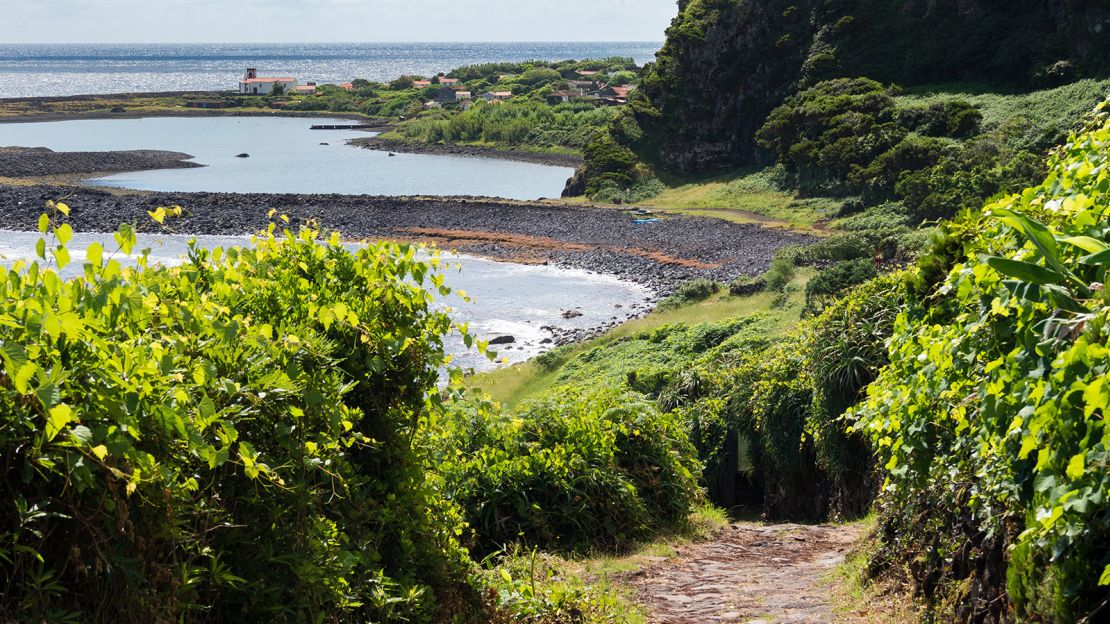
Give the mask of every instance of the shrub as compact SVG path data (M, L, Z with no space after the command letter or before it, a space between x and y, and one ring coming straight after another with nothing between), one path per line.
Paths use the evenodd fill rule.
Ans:
M1 619L15 621L73 620L140 622L186 619L284 621L431 619L440 605L464 606L469 565L453 536L462 522L424 481L421 450L409 443L445 360L442 336L452 325L421 287L432 271L407 245L375 244L351 253L334 237L321 244L313 230L257 237L251 247L208 252L191 246L187 262L177 267L148 266L140 255L137 268L126 268L97 245L89 246L80 276L63 281L55 271L69 264L67 206L57 203L55 215L40 220L40 231L52 230L57 244L40 244L37 259L2 271L0 306L3 374L0 389L0 451L7 476L0 484ZM136 241L131 227L115 235L123 254L129 254Z
M733 280L729 285L729 294L732 296L749 296L766 290L766 283L763 277L758 277L742 276Z
M821 271L806 284L803 315L817 315L831 301L836 299L848 289L877 277L877 269L873 260L866 258L839 262Z
M883 204L868 208L861 212L836 221L837 230L849 231L889 230L910 226L911 217L900 202L888 202Z
M712 280L699 278L682 283L674 292L659 303L658 307L662 309L675 308L705 300L720 291L720 284Z
M515 415L480 397L458 401L435 432L437 452L429 466L443 476L448 496L460 505L476 535L476 549L488 553L515 541L531 547L561 550L622 549L637 541L682 525L697 499L696 458L680 422L672 416L659 413L652 403L634 395L611 390L589 392L568 388L526 405Z
M784 291L786 287L795 277L794 265L793 261L785 257L777 257L773 259L769 268L761 278L768 292L776 292L780 293Z

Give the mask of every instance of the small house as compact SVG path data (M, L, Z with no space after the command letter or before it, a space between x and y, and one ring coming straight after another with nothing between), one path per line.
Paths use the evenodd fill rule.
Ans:
M281 90L290 90L296 87L298 83L296 79L291 77L258 77L256 68L248 68L245 77L239 81L239 87L238 91L240 94L255 95L268 95L273 93L276 87L281 86Z
M547 96L548 103L553 105L583 98L585 94L579 90L556 90Z
M493 92L489 92L483 93L480 97L487 101L504 101L509 99L513 96L511 91L495 91Z
M633 87L629 86L612 86L606 85L599 90L598 95L602 97L608 97L626 100Z
M439 77L438 82L440 85L450 87L458 85L460 83L460 79L443 77Z
M577 70L576 73L577 75L588 78L596 75L600 73L599 71L589 70Z
M427 80L413 80L413 88L424 88L432 85L431 81Z
M471 99L471 91L464 91L460 90L454 92L455 98L456 101L460 101L467 100Z
M293 92L302 95L315 95L317 87L317 82L309 82L304 85L299 85L292 88Z
M586 93L593 93L597 91L599 87L598 82L590 80L572 80L568 82L571 88L580 90Z

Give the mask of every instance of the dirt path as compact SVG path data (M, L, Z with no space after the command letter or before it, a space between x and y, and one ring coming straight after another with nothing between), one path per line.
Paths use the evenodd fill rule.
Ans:
M652 624L742 623L747 624L798 623L833 623L829 595L834 589L822 579L841 562L860 537L861 529L857 526L762 525L738 522L724 530L713 540L681 547L675 557L655 562L627 578L640 603L649 611Z

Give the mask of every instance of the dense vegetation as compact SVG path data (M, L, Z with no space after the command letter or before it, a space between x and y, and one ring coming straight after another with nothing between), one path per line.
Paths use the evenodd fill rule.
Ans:
M1104 419L1110 399L1109 301L1105 287L1110 256L1110 217L1106 209L1110 128L1104 113L1096 129L1069 142L1054 159L1045 183L989 205L981 212L968 212L948 226L949 236L961 242L956 265L931 298L908 308L899 319L890 346L891 364L870 388L868 401L855 412L856 428L869 436L884 465L886 481L881 502L891 562L909 557L916 563L911 569L925 594L943 605L964 605L970 619L1001 611L999 596L1005 591L1020 617L1076 621L1098 612L1110 577L1110 469L1110 432Z
M510 415L487 401L451 395L436 389L447 360L441 339L453 323L432 305L432 295L447 295L436 257L421 261L411 245L376 244L351 252L333 234L268 230L246 248L208 251L193 246L185 263L177 267L147 266L145 252L133 257L134 228L120 229L115 252L91 245L76 277L62 279L58 272L70 269L68 205L51 203L41 220L37 260L4 269L0 444L5 465L0 531L0 619L16 621L370 621L608 621L627 610L614 595L563 577L542 577L519 580L517 542L554 551L620 551L657 534L683 528L699 496L696 458L680 423L651 404L618 394L564 395ZM181 210L160 208L151 214L160 223Z
M531 99L521 99L495 104L478 104L465 111L433 110L398 126L394 134L406 140L430 143L476 143L515 148L524 147L547 150L560 149L579 153L589 144L600 136L613 117L616 110L587 103L566 103L553 106Z
M988 0L682 0L655 62L646 67L642 80L642 99L632 112L645 137L630 143L646 162L661 166L666 172L686 174L760 162L753 135L767 115L788 96L827 79L862 77L907 86L961 82L987 85L997 91L1051 88L1083 77L1105 75L1109 68L1110 37L1105 30L1106 9L1098 3L1030 0L1004 3Z

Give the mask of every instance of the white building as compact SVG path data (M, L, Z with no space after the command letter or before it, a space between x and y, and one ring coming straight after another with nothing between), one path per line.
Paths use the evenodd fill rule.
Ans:
M276 85L280 84L287 92L295 87L299 84L295 78L287 77L258 77L256 68L248 68L245 77L239 81L239 94L262 95L267 95L272 93Z

